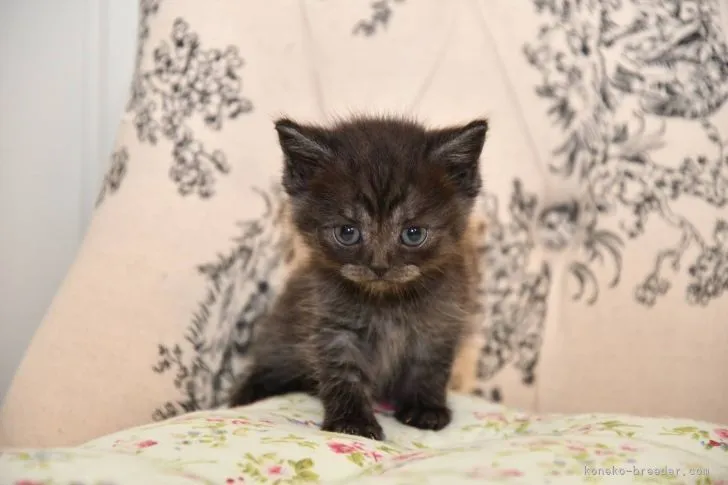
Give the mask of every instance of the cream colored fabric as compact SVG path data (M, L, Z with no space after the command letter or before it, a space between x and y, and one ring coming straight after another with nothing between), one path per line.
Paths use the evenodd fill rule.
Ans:
M333 485L342 483L389 484L415 483L424 485L448 483L458 485L516 483L537 484L548 483L571 484L694 483L725 484L728 477L728 429L723 425L698 421L631 417L610 414L561 416L522 413L467 396L453 397L454 421L441 432L425 432L397 423L390 408L375 409L387 437L385 442L320 431L321 402L309 396L294 394L275 398L243 408L199 412L97 438L78 447L47 449L10 449L0 455L0 474L4 482L27 485L51 482L73 483L156 484L174 485L213 484L307 483Z
M195 1L142 0L140 56L132 95L93 222L77 260L26 355L0 415L0 443L37 446L75 443L127 427L222 403L234 376L243 371L252 328L270 303L287 272L291 242L279 220L282 200L273 188L281 162L271 122L281 114L315 122L355 112L411 113L436 126L488 115L492 125L483 158L486 191L478 211L489 222L483 248L485 312L479 393L514 407L547 411L607 411L728 421L728 326L723 316L728 309L728 165L724 148L728 134L728 55L716 0L672 2L624 1L389 0L348 2L223 0L203 5ZM552 168L572 164L570 175ZM659 277L648 280L659 259Z

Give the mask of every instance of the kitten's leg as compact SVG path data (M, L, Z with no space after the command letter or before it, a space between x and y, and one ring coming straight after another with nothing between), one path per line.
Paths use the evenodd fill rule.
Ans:
M444 428L450 423L452 414L447 404L447 389L452 367L455 350L455 345L445 348L426 351L421 350L408 362L395 392L395 418L402 423L417 428L427 430L440 430Z
M368 366L359 346L359 338L353 331L337 330L322 331L316 338L315 346L319 363L319 394L324 407L324 421L321 430L360 436L381 441L384 437L383 431L375 417L372 404L372 381Z
M477 386L478 380L478 366L484 342L480 332L474 332L464 338L456 355L449 384L449 389L462 393L470 394L474 392Z
M235 407L250 404L260 400L284 394L298 392L315 393L316 387L315 381L309 377L301 376L298 371L287 366L276 367L274 363L266 362L259 364L254 364L252 370L244 381L233 393L230 400L230 406Z

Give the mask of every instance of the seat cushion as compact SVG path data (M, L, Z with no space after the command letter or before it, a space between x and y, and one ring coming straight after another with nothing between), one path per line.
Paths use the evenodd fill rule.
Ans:
M454 422L442 432L422 431L396 423L387 407L376 411L386 433L385 442L319 431L322 410L319 401L301 394L270 399L244 408L197 412L158 423L117 432L73 448L7 450L0 454L0 470L5 483L37 484L51 478L55 481L127 484L150 483L178 484L207 483L243 484L266 483L358 483L479 484L502 483L538 484L543 483L633 483L639 479L663 483L728 483L728 428L705 422L595 414L550 416L524 413L465 396L453 396Z

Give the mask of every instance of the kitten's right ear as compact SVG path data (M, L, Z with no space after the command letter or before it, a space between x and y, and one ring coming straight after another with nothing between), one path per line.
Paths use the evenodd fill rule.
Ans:
M321 129L313 126L298 124L287 118L283 118L275 122L275 128L278 134L279 142L283 152L285 161L283 179L283 186L289 194L297 193L305 189L310 176L328 160L332 157L333 153L326 136L325 132Z

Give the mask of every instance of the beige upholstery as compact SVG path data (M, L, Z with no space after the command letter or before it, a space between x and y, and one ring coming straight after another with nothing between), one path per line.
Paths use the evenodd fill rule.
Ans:
M252 329L280 287L290 261L290 236L280 222L282 200L275 188L281 160L271 121L280 114L319 121L354 111L411 113L437 126L488 115L492 125L483 158L486 189L478 213L489 221L483 245L485 315L478 393L509 405L539 411L602 411L687 417L728 423L728 151L728 52L718 0L650 1L503 0L253 1L142 0L140 56L132 95L93 223L77 260L26 355L0 415L1 443L29 445L65 444L194 409L221 405L233 378L243 370Z

